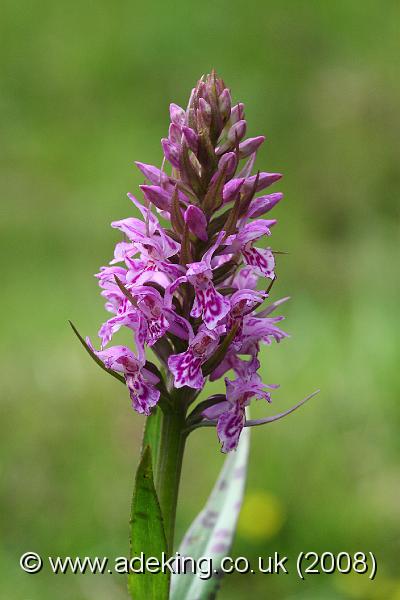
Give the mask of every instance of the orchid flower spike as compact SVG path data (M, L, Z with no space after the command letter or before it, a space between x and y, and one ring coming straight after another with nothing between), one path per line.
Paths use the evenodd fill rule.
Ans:
M276 256L269 245L276 218L263 219L283 198L280 192L258 195L279 180L281 175L275 172L254 171L256 155L265 138L261 136L246 138L247 125L243 104L232 102L230 90L214 72L200 80L192 92L187 109L171 103L168 134L161 142L163 155L160 168L140 162L135 163L146 180L140 187L142 200L128 193L136 211L134 215L113 222L111 226L123 234L108 265L102 267L97 275L106 310L112 315L99 328L99 351L88 342L87 350L103 367L126 383L133 407L137 412L149 415L161 400L184 403L185 411L197 398L209 379L214 381L225 377L224 392L195 405L187 419L188 428L215 425L223 453L236 449L243 426L271 422L275 417L246 422L246 409L254 398L271 403L271 391L278 386L262 383L258 356L261 346L284 340L288 336L280 327L283 316L269 316L285 299L269 303L270 284L276 279ZM121 328L128 330L134 346L110 345ZM146 358L149 347L162 363L160 369Z

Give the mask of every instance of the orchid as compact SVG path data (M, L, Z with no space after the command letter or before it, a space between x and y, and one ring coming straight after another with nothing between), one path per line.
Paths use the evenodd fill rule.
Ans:
M155 386L159 381L158 377L144 367L144 362L134 355L132 351L126 346L114 346L102 351L94 351L98 358L104 363L105 367L123 373L132 403L132 407L139 413L143 413L149 415L152 407L156 405L159 399L160 393ZM88 345L92 347L91 340L87 338Z
M99 328L100 350L79 336L86 349L101 367L126 384L134 410L147 416L144 445L150 447L155 478L154 492L158 497L167 545L171 550L180 471L185 441L190 432L203 427L215 427L223 453L237 449L243 428L274 421L295 409L254 421L248 418L248 407L255 398L271 403L271 392L277 385L263 383L260 372L259 350L262 344L278 343L289 336L280 327L283 316L270 316L287 298L270 303L272 285L276 279L276 254L266 242L278 220L262 218L282 200L281 192L257 195L281 179L279 172L253 172L257 153L265 139L263 135L246 139L247 125L243 103L232 104L230 91L214 72L201 78L192 92L186 109L171 103L169 135L161 140L163 158L161 167L135 162L146 181L139 187L144 199L127 194L138 213L112 222L112 226L124 236L116 242L113 258L96 274L110 316ZM198 398L209 380L217 381L225 376L225 391L202 400ZM133 346L112 345L122 327L127 329ZM144 453L141 466L150 469L148 455ZM159 365L154 364L148 350L158 359Z

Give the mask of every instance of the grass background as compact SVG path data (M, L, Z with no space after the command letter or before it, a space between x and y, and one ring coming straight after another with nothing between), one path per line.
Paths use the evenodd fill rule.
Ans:
M258 167L286 174L276 189L285 192L285 199L275 211L280 223L273 233L273 247L290 253L280 257L274 299L289 294L286 327L293 337L262 352L265 381L282 383L272 408L277 412L320 386L322 394L289 419L254 431L247 496L233 553L251 558L276 552L290 556L290 575L234 575L225 579L220 600L268 597L281 600L400 600L399 553L399 332L398 299L399 228L399 3L389 0L384 4L343 0L327 3L312 1L272 1L136 2L4 1L0 26L0 149L2 286L1 291L1 430L1 597L18 600L121 600L127 597L123 576L51 576L47 569L32 577L19 570L18 557L28 549L47 555L126 555L129 503L143 420L132 412L124 388L98 370L84 354L66 324L71 317L84 333L94 335L105 315L92 273L108 260L117 237L108 222L131 214L125 191L135 191L142 178L133 166L133 160L161 163L160 139L167 131L169 101L184 104L197 77L215 67L246 107L250 134L266 134L267 141L258 158ZM184 468L178 523L178 539L205 500L222 461L214 431L198 431L189 441ZM294 559L299 551L374 551L378 561L378 575L373 583L361 576L313 575L303 584L295 576ZM270 410L259 403L253 415Z

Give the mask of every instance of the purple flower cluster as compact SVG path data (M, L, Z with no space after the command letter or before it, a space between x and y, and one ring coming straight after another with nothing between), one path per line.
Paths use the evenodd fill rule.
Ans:
M244 139L247 127L242 102L232 106L230 92L222 80L213 73L202 78L193 90L186 110L174 104L170 106L169 136L161 141L165 159L161 168L137 162L137 166L145 177L146 184L140 186L143 197L142 202L127 194L143 218L130 217L111 224L125 236L116 246L113 260L97 274L107 310L113 315L100 328L101 351L92 350L105 368L123 374L134 409L147 415L164 396L171 398L175 389L186 387L188 401L193 401L204 387L207 378L216 381L232 369L235 379L225 378L226 392L203 403L205 409L197 413L197 423L215 423L224 453L236 448L241 431L246 422L245 409L253 398L270 399L269 388L277 387L263 384L258 373L260 343L278 342L287 335L277 326L282 317L270 317L271 313L284 299L261 309L275 278L275 259L272 249L258 246L269 235L277 220L261 218L283 198L281 193L262 193L282 176L278 173L253 172L257 151L264 140L263 136ZM124 346L108 346L114 335L123 326L133 332L135 352ZM145 347L150 347L161 361L161 371L146 360ZM171 164L169 169L164 169L165 161Z

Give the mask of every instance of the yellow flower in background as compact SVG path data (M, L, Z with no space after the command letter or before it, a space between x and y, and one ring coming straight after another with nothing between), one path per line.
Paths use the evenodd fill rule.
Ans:
M280 530L285 519L284 510L281 501L274 495L269 492L258 490L249 490L245 499L238 523L238 530L240 535L251 540L265 540L274 537Z

